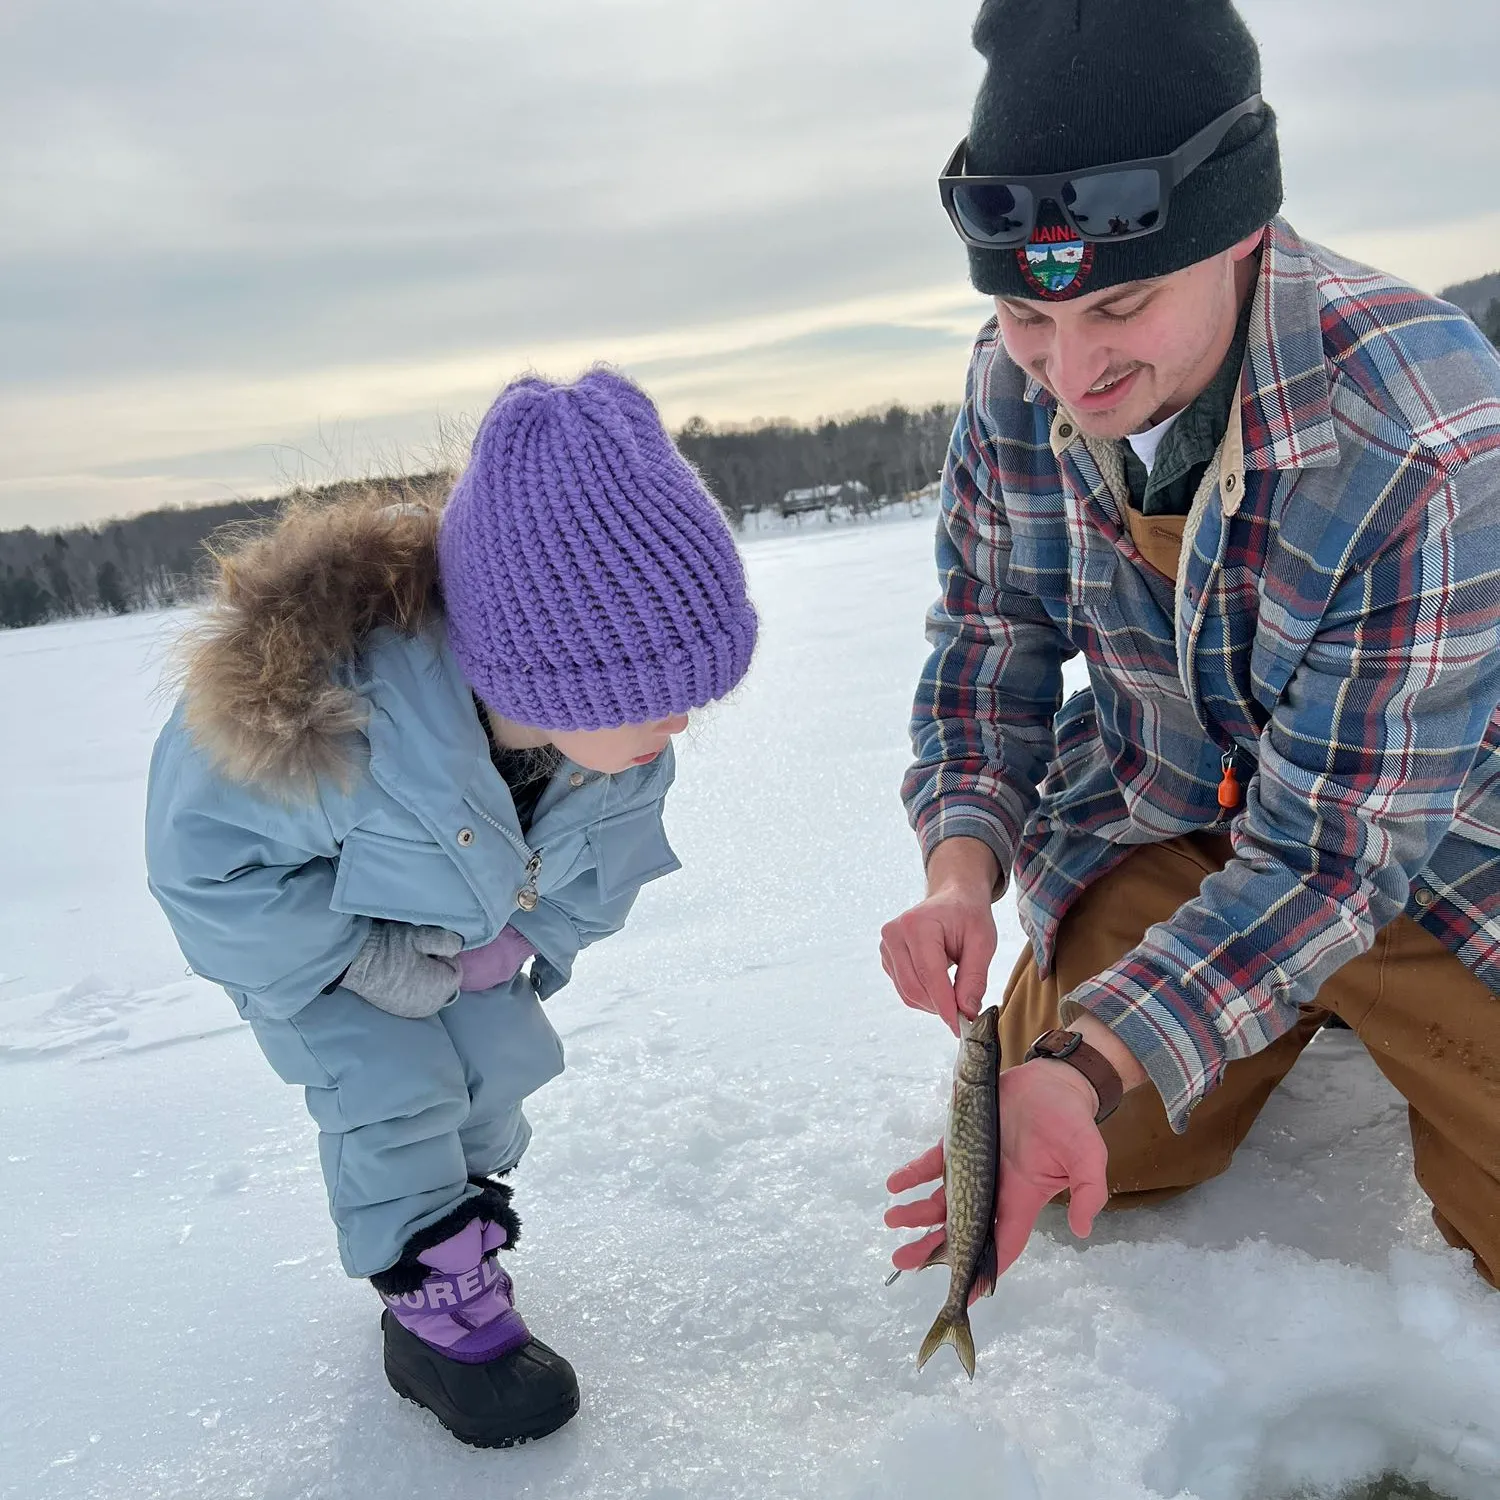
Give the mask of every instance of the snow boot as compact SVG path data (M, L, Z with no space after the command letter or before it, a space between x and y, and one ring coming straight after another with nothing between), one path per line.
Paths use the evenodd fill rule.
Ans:
M371 1279L383 1302L384 1368L396 1393L430 1410L456 1438L475 1447L504 1448L545 1436L567 1423L579 1410L578 1382L569 1363L532 1336L513 1304L512 1280L498 1264L498 1250L514 1244L520 1225L509 1205L509 1187L477 1178L484 1191L440 1222L412 1238L397 1265Z

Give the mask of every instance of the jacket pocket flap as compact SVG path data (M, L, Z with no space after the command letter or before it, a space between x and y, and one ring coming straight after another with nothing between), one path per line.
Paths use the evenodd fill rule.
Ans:
M331 905L335 911L421 925L437 925L459 933L467 942L481 936L489 929L488 917L467 879L443 850L431 843L400 838L363 829L353 829L343 839Z
M665 834L659 806L649 806L595 825L588 830L588 839L595 855L599 896L607 903L649 881L680 869L680 864Z

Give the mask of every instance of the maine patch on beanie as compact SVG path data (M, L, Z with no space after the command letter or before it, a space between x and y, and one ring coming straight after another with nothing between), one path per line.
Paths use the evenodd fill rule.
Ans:
M1060 173L1171 154L1211 122L1260 91L1260 60L1256 43L1230 0L984 0L972 37L987 66L972 116L964 170L975 175ZM1234 126L1214 154L1173 189L1164 228L1120 243L1082 241L1053 204L1043 204L1030 244L1014 249L968 249L971 281L981 293L1033 300L1063 300L1131 281L1163 276L1218 254L1271 222L1282 204L1282 178L1274 112L1267 106Z
M445 507L438 537L440 579L450 644L469 684L487 704L514 722L547 729L597 729L658 720L708 704L736 687L750 665L758 626L733 538L719 507L670 440L649 397L621 375L599 368L569 386L526 377L505 388L479 426L469 462Z

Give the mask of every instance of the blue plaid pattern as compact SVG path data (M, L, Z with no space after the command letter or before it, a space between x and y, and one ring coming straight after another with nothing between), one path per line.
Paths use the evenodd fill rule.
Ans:
M1267 229L1237 417L1187 520L1174 609L1168 613L1129 534L1119 449L1080 437L1052 398L1008 361L993 321L979 335L944 475L937 558L943 591L927 620L933 650L917 691L904 799L925 853L950 836L982 838L1015 880L1020 917L1045 975L1058 925L1079 893L1137 846L1212 827L1232 833L1236 859L1122 961L1064 998L1064 1021L1086 1010L1113 1027L1149 1071L1178 1130L1230 1061L1269 1046L1331 975L1404 910L1435 934L1489 987L1500 992L1500 359L1458 310L1303 240L1280 219ZM1216 798L1226 755L1245 784L1245 804L1225 820ZM1082 652L1091 685L1062 703L1062 662Z

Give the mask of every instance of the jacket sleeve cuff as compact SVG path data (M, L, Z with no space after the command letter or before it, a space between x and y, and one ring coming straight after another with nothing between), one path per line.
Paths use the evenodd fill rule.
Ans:
M1216 1049L1201 1026L1189 1031L1183 1020L1157 993L1125 992L1123 983L1103 975L1078 987L1062 999L1059 1012L1065 1027L1084 1012L1103 1022L1122 1040L1142 1066L1161 1097L1171 1129L1180 1134L1187 1129L1192 1112L1222 1076L1228 1057L1221 1044Z
M954 838L972 838L984 843L996 857L999 871L992 897L997 901L1008 887L1015 846L1001 820L969 807L935 811L920 823L917 831L925 867L940 844Z

